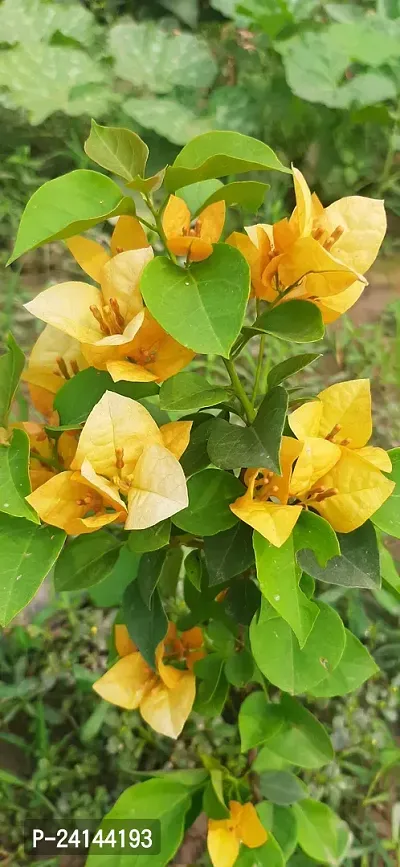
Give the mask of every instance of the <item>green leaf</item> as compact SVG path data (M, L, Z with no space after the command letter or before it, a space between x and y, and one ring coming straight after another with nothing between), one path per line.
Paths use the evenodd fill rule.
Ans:
M223 788L223 772L217 768L210 769L210 780L205 789L203 797L203 809L207 816L212 819L224 819L229 817L230 813L225 803Z
M315 602L309 600L299 587L300 572L295 561L295 553L292 534L282 546L278 548L270 543L262 536L258 532L254 532L253 540L257 569L257 574L261 591L263 595L282 618L288 623L298 639L300 649L304 646L319 614L319 610Z
M240 577L231 580L226 594L219 604L228 615L233 618L240 624L244 626L249 625L255 613L259 609L261 602L261 595L259 589L251 578L244 580Z
M180 152L166 174L166 185L169 191L173 192L178 188L198 181L252 171L271 169L290 173L290 169L286 168L266 144L248 136L235 132L212 131L192 139Z
M279 457L282 434L287 413L288 401L287 393L283 387L277 386L264 397L253 423L248 427L233 425L222 419L216 419L213 424L208 442L208 452L212 462L223 469L235 469L239 467L250 467L259 466L271 469L276 473L280 474L280 462Z
M211 718L220 715L225 703L228 692L228 685L224 673L224 660L219 657L217 653L212 653L195 664L195 672L202 680L198 687L194 707L195 712L199 713L207 718Z
M235 638L232 632L221 622L217 620L212 620L207 626L205 631L211 647L211 651L226 659L229 658L233 655L235 646Z
M260 819L268 832L272 832L282 850L285 860L287 860L293 853L297 844L297 827L295 818L291 809L264 801L255 806Z
M0 625L5 626L30 602L53 565L60 552L65 540L65 533L59 529L51 526L37 525L23 519L0 514L0 541L1 553L0 576Z
M266 193L271 185L256 181L236 181L220 186L207 198L202 206L204 208L216 202L223 201L229 206L239 206L245 210L253 213L258 211L261 207L264 201ZM206 181L201 183L208 183Z
M271 752L290 764L299 765L303 768L312 769L318 768L330 762L334 757L331 741L323 725L301 704L294 699L287 695L283 694L279 706L283 722L282 728L274 735L268 738L266 745ZM340 668L340 661L337 668Z
M386 502L374 513L371 520L381 531L400 539L400 448L396 448L388 451L392 464L392 472L385 475L397 484L393 492Z
M269 800L278 805L285 806L295 803L307 797L305 785L294 775L287 771L276 771L272 770L264 772L260 775L259 783L261 794Z
M254 664L253 659L249 651L245 649L231 656L226 660L225 667L225 675L229 683L238 688L243 688L252 680L254 673Z
M39 0L4 0L0 8L0 29L2 42L11 44L20 43L35 47L42 41L47 41L58 31L64 35L83 43L90 42L93 36L93 27L95 20L93 14L79 3L50 4Z
M130 551L127 545L123 545L120 549L119 556L115 565L110 574L104 578L99 584L95 585L89 589L89 595L93 603L100 607L110 607L119 606L122 602L123 595L126 588L137 576L140 560L140 556Z
M110 533L104 530L100 530L94 533L81 536L71 540L64 548L56 564L54 575L54 583L56 591L78 591L97 584L106 578L112 571L117 561L121 544Z
M23 370L25 365L25 357L13 337L9 332L6 341L7 348L5 353L0 356L0 427L7 427L9 411Z
M160 579L166 556L166 549L161 549L143 554L140 560L136 584L139 590L142 600L150 611L152 607L153 595Z
M235 862L235 867L284 867L285 861L282 851L279 845L270 831L267 841L261 846L254 849L247 848L246 846L241 846L238 858Z
M325 568L320 566L314 554L310 550L301 551L298 556L298 560L302 568L315 579L326 583L349 587L358 587L375 590L380 587L380 576L379 553L375 530L370 520L351 533L338 534L338 539L342 555L333 557L329 560Z
M122 821L134 827L135 821L156 819L161 821L161 852L157 855L143 851L139 856L133 852L129 856L129 867L164 867L171 861L183 838L185 822L185 816L191 804L191 789L181 783L170 780L166 775L161 778L154 778L130 787L123 792L109 813L104 817L103 822L107 822L108 831L114 821ZM87 867L102 867L104 863L104 853L94 854L89 852L89 856L86 862ZM118 867L121 863L121 854L111 852L107 856L107 867Z
M183 372L171 377L162 384L160 390L160 407L165 410L177 412L192 412L201 408L213 406L229 400L232 395L232 390L224 387L211 385L206 381L202 375L189 372Z
M152 21L138 23L127 20L113 26L109 33L109 48L115 62L115 72L117 76L130 82L136 87L155 93L169 93L175 86L191 88L210 88L217 73L217 66L206 41L186 32L171 33L164 30Z
M171 522L168 518L149 528L142 530L130 531L128 539L128 548L135 553L142 553L154 551L162 548L168 544L170 538Z
M207 445L212 425L214 420L212 416L209 416L209 420L193 427L190 434L189 444L180 461L186 476L188 477L204 469L210 464L210 460L207 449Z
M249 267L241 253L230 245L215 244L213 253L208 259L184 269L174 264L167 257L156 257L144 268L140 287L145 303L156 320L180 343L198 353L216 353L228 358L230 350L241 329L249 293Z
M372 72L372 71L356 75L350 80L345 82L339 90L337 97L338 107L345 109L352 106L364 107L373 105L388 100L395 100L397 93L396 85L392 78L379 72Z
M132 640L150 667L155 669L155 651L160 641L165 637L168 626L168 621L158 591L154 592L151 597L150 607L144 602L138 581L134 580L125 590L122 603L122 616Z
M269 390L273 388L273 387L278 385L288 378L306 367L316 360L321 357L321 354L315 353L306 353L288 358L274 366L269 370L267 382Z
M395 591L395 594L400 595L400 576L395 562L388 549L383 544L379 544L380 569L382 578L385 584Z
M338 665L331 674L311 690L313 696L320 698L327 698L335 696L341 696L356 690L369 678L378 672L379 668L365 646L350 631L346 629L346 642L343 655Z
M131 97L124 102L123 111L145 128L153 130L161 136L176 145L181 145L190 140L193 134L203 133L211 128L211 119L207 117L200 117L193 110L173 99L162 97Z
M101 126L92 119L90 134L84 145L85 152L96 163L111 172L121 177L128 182L133 181L138 174L143 176L149 152L148 147L136 133L124 128Z
M213 586L225 582L249 569L254 564L254 553L252 543L252 530L245 522L240 521L231 528L204 539L204 551L209 577L209 585Z
M298 837L298 843L306 854L323 864L335 865L339 863L338 858L338 844L339 818L328 805L311 799L307 799L293 806L294 813L297 821Z
M251 328L246 330L252 333L267 333L281 339L296 343L308 343L320 340L324 334L324 326L321 313L318 307L310 301L290 300L262 313Z
M186 24L193 29L197 27L199 11L197 4L197 0L161 0L161 5L167 9L180 19Z
M93 408L98 402L106 391L112 391L136 400L158 393L158 387L153 383L130 383L121 381L114 383L109 373L92 368L87 368L66 381L62 387L57 393L54 400L54 408L59 413L61 424L66 425L74 424L78 425L85 421Z
M29 476L29 438L23 430L15 429L12 435L11 444L0 445L0 511L12 516L24 518L40 525L40 520L34 510L24 498L31 493L31 488Z
M221 181L214 179L202 181L181 188L175 191L176 196L183 199L186 203L192 216L196 216L199 212L205 208L206 204L213 194L219 191L224 186Z
M184 562L185 574L189 580L198 592L201 592L203 569L201 554L198 549L193 549L185 558Z
M189 506L173 517L173 523L178 527L186 532L201 536L214 535L233 526L238 520L229 507L236 499L244 493L244 486L235 476L217 469L209 468L195 474L188 481Z
M241 752L247 752L248 750L258 746L278 733L284 724L283 718L278 706L269 702L262 691L258 691L252 693L246 697L240 707L238 720L241 743Z
M50 241L68 238L112 217L122 214L131 214L135 212L133 199L122 196L120 189L114 181L100 173L88 170L76 170L47 182L36 191L28 202L22 216L14 249L8 264L14 261L24 253Z
M303 510L301 513L293 531L295 552L310 548L321 567L325 567L330 559L334 557L340 556L340 548L338 538L335 532L329 523L322 517L312 512Z
M318 683L339 664L345 645L345 629L339 616L330 606L318 601L320 613L304 646L301 650L297 639L290 627L270 606L263 604L258 620L255 616L250 628L250 638L253 655L257 664L263 673L274 685L291 694L298 694L309 690Z

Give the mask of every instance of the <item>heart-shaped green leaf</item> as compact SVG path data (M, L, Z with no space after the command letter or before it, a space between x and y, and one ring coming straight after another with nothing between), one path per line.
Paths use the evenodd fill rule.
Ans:
M251 328L245 330L251 333L268 333L281 339L296 343L308 343L320 340L324 334L324 326L321 313L318 307L312 302L294 299L290 300L262 313Z

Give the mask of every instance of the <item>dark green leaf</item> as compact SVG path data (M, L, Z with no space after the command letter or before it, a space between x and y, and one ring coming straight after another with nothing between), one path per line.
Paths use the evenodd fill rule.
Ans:
M140 287L145 303L154 317L165 330L181 344L199 353L216 353L228 358L230 350L241 329L250 288L248 264L240 252L229 245L216 244L212 255L207 259L186 269L173 264L169 258L159 256L152 260L143 271Z
M242 688L248 684L252 680L254 673L254 664L253 659L249 651L245 649L232 655L226 660L225 667L225 675L229 683L238 688Z
M28 202L21 218L14 249L8 264L14 261L24 253L50 241L67 238L80 233L101 222L118 215L136 213L133 199L123 196L117 184L103 174L88 170L79 169L48 181L35 192Z
M210 780L205 789L203 799L203 809L208 818L217 819L226 819L230 814L225 802L223 790L223 772L217 768L210 769Z
M250 628L251 647L256 662L263 673L274 685L291 694L297 694L307 691L320 682L339 664L345 645L345 629L339 616L330 606L318 601L320 613L304 646L301 650L297 639L290 627L274 610L271 606L263 604L259 618L255 617Z
M65 546L55 566L54 583L57 591L78 591L97 584L106 578L112 571L118 558L121 543L105 530L100 530L95 533L80 536L73 539Z
M167 171L166 178L166 184L169 191L173 192L178 188L203 180L226 176L237 173L241 174L250 171L272 169L290 173L290 169L285 168L270 148L265 144L250 137L234 132L213 131L199 136L191 140L178 155L173 164Z
M251 328L252 333L268 333L281 339L296 343L307 343L320 340L324 334L324 326L321 313L317 306L311 302L299 300L290 300L262 313Z
M38 525L20 518L11 517L0 513L0 547L1 551L0 572L0 624L5 627L31 600L55 562L65 541L65 533L61 530L52 526Z
M204 538L204 551L209 577L210 586L220 584L245 571L254 564L254 553L252 543L252 529L243 522L239 521L234 527L210 537Z
M98 124L92 118L90 134L84 145L85 152L96 163L112 173L121 177L126 181L131 182L138 174L143 176L149 151L147 146L137 134L128 129L103 126Z
M288 378L306 367L316 360L321 357L321 354L315 353L307 353L288 358L271 368L268 374L268 389L272 389L273 387L278 385Z
M244 485L234 476L221 470L210 468L195 474L188 481L189 506L173 517L173 523L178 527L186 532L202 536L214 535L233 526L238 520L228 506L244 493Z
M217 653L221 658L230 658L234 652L235 642L235 638L232 632L222 623L216 620L212 620L206 628L205 632L211 646L211 651Z
M31 491L29 475L29 438L23 430L14 429L10 444L0 445L0 511L12 516L24 518L39 525L40 520L33 508L29 505L25 498Z
M286 771L266 771L261 774L259 783L261 794L274 803L283 806L289 805L308 797L304 784L294 775Z
M129 635L150 667L155 669L155 652L159 643L166 635L168 623L160 597L157 590L152 594L150 608L143 600L138 581L134 580L125 590L122 603L122 615L128 629Z
M181 464L187 477L204 469L210 464L210 460L207 449L207 445L214 418L210 417L209 421L205 421L198 425L192 428L190 436L189 444L181 459Z
M150 611L152 607L153 595L160 579L166 556L166 549L160 549L145 554L141 557L136 581L142 600Z
M147 396L157 394L159 388L153 383L130 383L121 381L114 383L109 373L92 368L81 371L65 383L57 393L54 400L54 408L59 413L61 424L79 424L85 421L93 408L106 391L112 391L137 400Z
M226 594L220 604L228 615L232 616L240 624L246 626L250 624L255 613L260 608L261 596L259 589L251 578L247 577L245 578L235 578L231 581Z
M241 706L239 712L239 728L241 743L241 751L245 752L263 743L269 738L278 733L283 726L284 722L282 715L278 706L269 702L262 691L252 693L246 697Z
M137 574L140 561L140 556L130 551L127 545L123 545L120 549L119 556L115 565L110 574L103 579L100 583L90 588L89 595L94 604L100 607L111 607L121 605L123 594L126 588L135 578Z
M313 696L327 698L353 692L357 689L368 679L379 671L378 667L364 645L350 631L346 629L346 642L343 655L338 665L331 674L311 690Z
M15 341L11 333L9 333L6 342L7 348L5 353L0 356L0 427L7 427L9 411L25 364L25 357Z
M303 510L300 515L293 532L294 540L294 546L296 553L305 549L310 549L321 567L325 567L330 559L334 557L340 556L340 548L338 538L335 532L329 523L322 517L310 511Z
M325 568L321 567L312 551L306 550L299 553L298 560L302 568L315 579L326 583L349 587L359 587L367 589L379 589L381 580L380 576L379 553L375 530L370 520L352 533L338 534L338 539L342 555L333 557L329 560Z
M194 707L195 712L199 713L208 718L213 718L221 713L227 697L228 691L228 685L224 673L224 660L220 658L217 654L209 654L206 658L195 664L195 673L202 677L202 681L198 687Z
M170 539L171 525L170 519L168 518L149 528L141 530L130 531L128 539L128 546L130 550L136 553L143 553L157 550L167 545Z
M385 475L396 483L396 487L391 495L381 507L376 511L371 520L381 531L400 539L400 448L396 448L388 451L392 464L392 472Z
M193 549L186 557L184 562L185 574L189 580L198 592L201 592L202 576L203 569L200 551L197 549Z
M233 425L221 419L216 419L213 424L208 443L208 451L211 459L214 464L225 469L235 469L239 467L251 467L258 466L272 469L275 473L280 473L280 465L279 456L282 433L286 417L288 402L288 397L284 387L278 386L268 393L261 404L254 422L248 427Z
M229 400L232 395L232 390L224 387L211 385L205 380L203 376L195 373L188 372L184 372L171 377L162 384L160 390L160 404L161 408L169 411L180 412L190 412L205 407L209 407Z

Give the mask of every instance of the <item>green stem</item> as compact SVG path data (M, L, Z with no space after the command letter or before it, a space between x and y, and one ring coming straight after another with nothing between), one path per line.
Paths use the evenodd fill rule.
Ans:
M255 377L251 400L253 405L253 407L258 395L258 394L261 375L263 366L265 346L265 341L266 335L262 333L260 340L259 347L258 358ZM256 302L257 314L257 319L260 314L260 306L258 298Z
M158 234L159 234L158 231L157 226L150 223L145 219L137 214L137 219L150 230Z
M145 200L148 207L153 216L156 225L156 229L164 245L166 251L169 256L174 263L177 264L176 256L168 249L168 245L166 236L163 228L161 215L162 211L162 206L159 211L156 210L150 197L146 196Z
M239 400L243 407L248 423L251 424L254 419L256 414L251 402L246 393L241 383L233 362L229 359L223 358L224 363L231 381L234 390Z

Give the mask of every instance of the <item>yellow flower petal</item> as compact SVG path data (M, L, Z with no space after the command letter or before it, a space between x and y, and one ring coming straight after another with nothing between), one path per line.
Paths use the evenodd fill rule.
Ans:
M263 233L268 243L268 253L264 256L258 247L256 246L248 235L238 232L233 232L224 242L234 247L240 251L250 266L251 282L257 296L261 295L264 289L262 281L262 275L269 259L270 242L267 235Z
M125 525L125 529L143 529L153 526L160 521L173 515L187 507L188 503L188 498L186 481L182 467L172 453L162 445L150 445L142 453L130 478L130 488L128 494L128 517Z
M344 290L354 282L359 276L355 271L344 264L325 249L313 237L303 237L296 241L290 249L278 259L278 274L281 285L286 288L301 281L301 288L303 296L319 298L333 295ZM301 297L301 293L297 292L297 296ZM289 297L295 297L291 293Z
M237 827L237 832L241 841L249 848L256 848L264 844L268 840L268 835L260 820L253 804L249 801L243 805L238 804L239 810L236 807L236 817L233 807L234 802L230 802L230 806L232 817L236 819Z
M143 367L130 361L122 360L114 360L106 363L106 367L114 382L124 381L137 382L149 382L154 381L157 379L156 375Z
M322 226L328 228L331 234L339 225L344 231L332 248L334 256L361 274L365 274L375 260L386 232L387 225L383 199L379 200L360 196L352 196L343 198L335 202L325 209L321 222Z
M95 515L93 520L85 523L85 516L90 509L89 505L81 503L85 496L93 494L93 489L83 479L79 481L74 478L75 474L69 470L55 475L38 488L26 498L39 515L41 519L47 523L65 530L70 535L77 535L90 532L115 521L119 519L119 515L115 512L109 513L101 512ZM101 508L101 500L99 496L98 503Z
M290 492L292 496L301 496L307 492L311 487L337 463L341 456L341 447L331 442L319 437L305 437L303 449L299 456L292 474L290 485Z
M169 689L161 682L156 684L149 693L145 695L140 704L140 711L144 720L157 732L172 738L177 738L181 732L192 708L195 696L195 676L190 672L182 672L182 676L174 689Z
M80 342L50 325L46 325L32 348L28 362L28 366L22 375L22 379L32 385L51 392L51 396L48 400L51 405L54 394L66 383L60 364L60 360L66 368L68 376L72 377L76 372L87 367L87 363L81 351ZM39 411L43 411L40 405L38 407ZM47 410L44 414L48 414Z
M139 221L134 217L127 215L123 215L118 218L111 239L111 254L113 257L124 251L141 249L148 246L148 240L145 232Z
M387 452L382 448L371 446L366 446L357 450L357 454L366 460L381 471L390 473L392 469L392 462Z
M154 255L151 247L146 247L142 249L123 252L111 258L102 270L101 284L102 294L107 305L112 297L117 300L120 312L126 324L143 309L143 303L139 288L140 278L145 267Z
M340 429L334 439L337 443L349 438L351 448L361 448L369 441L372 431L371 398L369 379L360 379L337 383L319 393L318 397L322 405L322 412L320 424L319 435L325 437L333 430L336 425L340 425Z
M213 867L232 867L237 859L239 852L240 845L239 840L235 833L231 828L231 823L229 819L225 820L217 820L209 819L207 839L207 845L208 851Z
M255 529L271 543L277 547L281 547L289 537L299 517L302 507L294 505L282 505L269 502L249 501L245 495L235 502L230 508L237 517Z
M313 210L311 193L307 183L302 173L293 166L292 168L293 174L296 202L296 207L290 219L290 225L298 237L305 237L311 234L313 226Z
M171 422L161 426L160 430L163 440L164 446L179 460L182 455L185 451L189 443L191 430L193 423L192 421L178 421L176 422Z
M226 213L225 201L220 201L206 207L200 214L196 223L196 229L201 239L212 244L217 243L221 236L224 225Z
M96 287L80 282L67 282L50 287L40 293L36 298L24 305L33 315L81 342L94 342L102 337L101 328L90 310L90 306L99 306L101 299L99 291Z
M196 354L180 344L173 338L167 334L146 309L144 321L128 350L127 355L139 365L155 374L157 381L163 381L176 374L183 368L188 365Z
M114 628L115 647L119 656L124 657L130 654L137 652L137 649L130 637L128 630L125 624L116 624Z
M303 440L307 437L316 437L320 435L320 429L322 413L323 409L321 403L317 400L307 402L291 413L288 417L289 426L295 435L299 440Z
M87 458L82 463L79 471L73 473L73 480L79 480L79 476L88 481L91 486L100 493L103 498L107 501L107 504L121 511L126 511L126 507L119 494L117 487L101 475L97 474Z
M346 289L336 294L329 297L325 296L322 300L317 298L315 302L321 311L324 323L329 324L335 321L344 313L354 305L361 295L365 288L365 284L358 279Z
M350 449L343 448L341 459L328 474L319 480L321 485L338 489L339 493L319 502L314 502L313 506L331 525L336 531L345 533L353 531L366 522L385 501L393 491L395 484L389 480L375 467Z
M170 237L168 240L168 248L177 256L188 257L190 262L200 262L207 258L212 254L213 248L211 243L198 237L188 235L182 236Z
M172 237L187 235L190 227L190 212L184 200L174 195L171 195L163 213L162 221L163 229L168 240Z
M75 431L64 431L57 440L57 456L64 469L69 469L77 449L77 439Z
M105 264L109 261L110 257L102 245L90 239L80 236L73 236L65 241L68 248L78 265L93 279L100 284L102 270Z
M147 410L139 403L127 397L111 392L106 392L90 413L81 434L76 455L72 465L73 469L79 469L86 457L97 473L110 479L118 475L116 450L122 450L124 466L119 470L122 478L132 473L143 449L153 443L162 444L162 437L156 424Z
M93 689L105 700L113 704L128 710L138 708L153 679L153 673L138 651L123 657L116 663L98 680L93 685Z
M296 234L288 219L286 218L273 225L273 229L274 247L277 252L280 253L286 252L297 239Z

